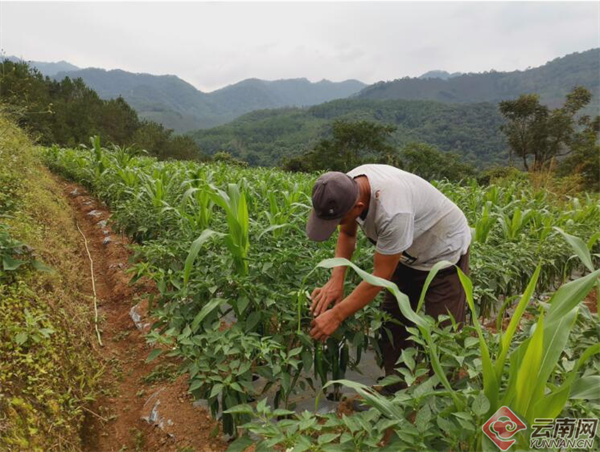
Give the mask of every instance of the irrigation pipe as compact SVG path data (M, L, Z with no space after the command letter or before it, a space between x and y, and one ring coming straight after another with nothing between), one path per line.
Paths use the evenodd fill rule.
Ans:
M84 244L90 263L91 278L92 282L93 295L93 299L95 318L94 320L96 333L98 342L100 346L104 346L103 345L98 327L98 316L97 299L97 295L95 283L94 272L93 260L90 253L87 240L76 221L76 226L79 232L82 236L84 240Z

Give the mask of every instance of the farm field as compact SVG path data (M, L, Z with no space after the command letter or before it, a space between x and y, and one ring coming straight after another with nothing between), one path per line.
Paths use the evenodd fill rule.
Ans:
M88 149L43 148L43 160L54 173L83 185L112 211L111 224L134 241L133 281L145 278L154 282L159 292L151 296L150 309L156 321L145 338L155 347L148 360L166 355L182 362L179 371L189 375L189 390L196 400L203 400L220 423L232 450L242 450L254 443L257 450L367 450L386 447L390 450L493 450L480 427L500 406L509 405L529 426L537 417L599 417L600 356L597 288L600 205L596 194L561 199L518 178L486 187L435 182L436 186L464 211L473 230L470 277L463 276L473 323L458 332L440 327L422 313L413 311L403 295L395 292L404 313L414 321L413 338L422 348L404 350L402 376L408 387L388 399L362 385L344 379L349 369L361 369L363 355L377 349L377 332L384 319L375 302L346 322L325 344L315 343L308 335L310 321L307 294L326 281L329 267L351 264L332 259L335 238L321 244L309 242L304 233L314 175L289 174L277 170L177 161L160 162L119 148L103 149L97 137ZM344 415L294 411L294 395L312 389L334 400L342 387L356 390L372 409ZM372 246L361 236L347 283L347 292L362 279L396 290L370 275ZM517 436L517 447L528 450L529 438L524 432Z

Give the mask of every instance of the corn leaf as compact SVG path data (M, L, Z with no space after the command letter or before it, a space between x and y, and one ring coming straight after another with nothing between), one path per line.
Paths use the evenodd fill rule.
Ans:
M596 375L581 378L575 381L572 386L569 399L576 399L595 400L600 399L600 376Z
M577 307L566 315L553 322L546 322L542 355L539 370L536 376L531 376L530 386L534 386L533 395L533 400L538 400L544 396L546 385L568 341L569 336L577 315ZM528 420L533 421L535 413L532 410L535 406L530 404L530 410L525 414Z
M439 262L435 264L429 272L424 284L420 297L416 311L416 313L419 313L423 304L425 300L426 293L433 279L437 274L441 270L449 267L455 265L450 262L445 260Z
M514 335L524 312L531 299L537 283L541 269L541 265L538 265L513 315L505 333L502 337L501 342L500 354L495 365L496 378L500 380L505 363L506 358Z
M336 380L328 382L324 385L323 389L335 384L339 384L353 389L363 397L365 403L375 408L385 416L391 419L405 420L402 410L391 400L375 392L369 387L363 384L357 382L341 379L343 380ZM316 402L318 405L318 397Z
M587 245L581 238L565 233L561 228L555 227L554 229L558 231L565 239L571 246L576 254L589 271L594 272L594 267L592 261L590 252Z
M209 229L205 229L201 234L192 244L189 251L185 262L184 269L184 286L187 286L193 265L194 262L202 246L206 241L215 236L223 237L221 236L225 235Z
M330 258L322 261L317 264L317 267L326 268L331 268L339 266L347 266L353 269L363 280L372 285L386 288L395 296L398 301L399 306L402 313L405 317L417 325L428 329L428 325L425 319L415 313L410 305L410 301L406 295L402 293L394 283L383 278L378 277L364 271L348 260L343 258Z
M584 363L594 355L600 353L600 344L595 344L589 347L584 351L574 367L569 373L561 386L546 395L537 402L532 410L534 417L540 417L555 418L562 412L569 398L576 377L577 377L579 369Z
M203 306L199 313L195 317L191 325L191 331L196 332L200 324L208 314L209 314L222 303L226 300L218 298L211 300Z
M600 275L600 270L596 271L560 287L555 293L549 302L551 306L547 316L547 322L553 322L569 313L573 308L579 304L592 289L595 284L597 279Z
M457 268L459 278L465 292L468 305L472 313L472 319L477 332L482 356L483 377L484 385L484 392L490 403L490 411L495 411L498 407L499 381L494 370L488 347L483 335L483 332L476 313L473 296L473 286L469 277L459 268Z

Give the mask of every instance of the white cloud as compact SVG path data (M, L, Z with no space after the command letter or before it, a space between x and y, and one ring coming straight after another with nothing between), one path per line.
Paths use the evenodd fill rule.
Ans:
M251 77L270 79L305 77L315 81L325 78L338 81L353 78L369 83L409 76L416 76L433 69L468 72L524 69L572 52L600 46L600 33L598 29L599 3L578 3L498 3L459 2L435 3L134 3L20 3L2 2L0 9L0 46L6 54L41 61L66 60L82 67L92 66L158 74L175 74L203 90L211 90Z

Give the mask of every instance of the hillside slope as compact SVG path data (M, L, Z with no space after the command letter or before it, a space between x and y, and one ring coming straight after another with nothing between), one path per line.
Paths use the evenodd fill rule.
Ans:
M514 98L526 93L540 93L542 102L552 107L557 107L563 102L566 94L576 85L586 87L594 94L596 112L600 103L600 49L593 49L579 53L575 53L553 60L540 67L523 71L503 72L491 72L479 74L465 74L447 79L437 78L405 78L387 82L380 82L366 88L355 96L359 99L395 99L432 100L448 103L496 102Z
M68 77L81 79L104 99L114 98L121 96L137 111L140 117L158 122L178 132L208 128L226 123L250 111L273 108L314 105L334 99L347 97L360 91L366 85L354 79L338 83L325 80L313 83L304 78L300 79L269 81L254 79L245 80L210 93L201 92L190 84L173 75L161 75L139 74L118 70L108 70L94 68L61 72L53 77L58 80Z
M25 133L4 115L0 114L0 235L0 345L0 451L15 451L80 450L80 431L88 420L87 408L98 393L102 371L94 332L89 276L85 274L87 262L79 252L82 244L67 203L60 195L60 188L39 160L39 153ZM36 271L32 257L49 267L52 271Z
M17 57L9 56L10 57L2 58L16 63L25 62L32 66L36 68L45 76L51 77L55 75L60 72L67 71L75 71L80 69L80 68L66 61L51 62L28 61Z
M399 147L412 141L425 142L436 146L443 151L455 151L468 160L480 165L504 160L506 156L506 146L504 137L499 128L503 121L495 105L487 103L462 105L445 104L427 101L345 99L334 101L305 109L285 109L258 111L247 114L228 124L211 129L190 133L204 152L211 154L221 150L227 151L237 157L247 160L250 164L270 166L279 164L283 158L298 155L311 148L330 132L332 120L366 120L395 125L397 129L393 136L393 143Z

